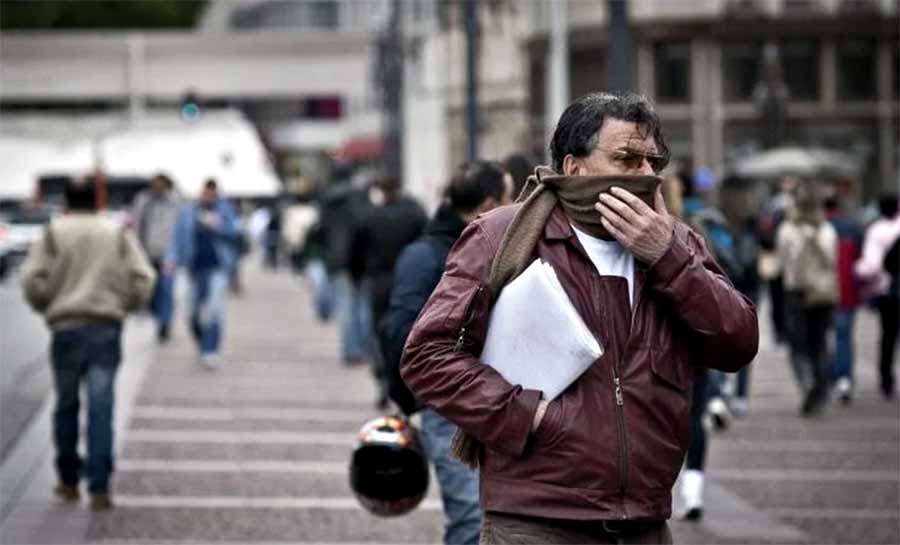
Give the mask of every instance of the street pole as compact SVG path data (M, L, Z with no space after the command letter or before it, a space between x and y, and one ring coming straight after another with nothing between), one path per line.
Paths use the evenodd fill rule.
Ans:
M467 148L467 160L472 161L478 159L479 141L478 78L478 58L479 42L478 19L478 2L474 0L463 0L462 5L465 24L466 46L466 106Z
M549 4L550 36L550 43L546 60L547 66L545 84L545 107L544 124L547 143L551 139L557 123L569 101L569 81L570 77L569 68L567 1L561 0ZM548 163L550 158L549 146L545 146Z
M627 11L628 7L626 0L608 0L609 33L608 56L608 89L615 91L619 90L624 91L632 90L632 42L630 34Z
M398 184L402 185L403 129L403 101L404 83L403 79L404 59L402 31L402 17L401 0L392 0L390 17L386 31L379 38L377 44L376 76L383 106L385 127L384 134L385 145L384 174L397 180Z

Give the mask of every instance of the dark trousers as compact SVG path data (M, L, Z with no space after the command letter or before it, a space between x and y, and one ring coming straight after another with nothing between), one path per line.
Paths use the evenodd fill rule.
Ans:
M690 414L690 442L686 459L686 469L703 471L705 465L707 434L702 423L707 404L710 397L710 389L709 370L705 368L695 367L691 409Z
M827 333L832 321L833 307L829 305L805 306L802 294L792 292L787 294L786 300L788 312L788 327L791 364L801 391L806 392L813 390L818 394L826 391L828 386L829 371L827 351Z
M893 395L894 387L893 363L895 350L900 332L900 298L887 296L878 301L878 308L881 324L880 353L879 367L882 392L887 396Z
M91 493L107 492L113 467L113 420L115 375L121 359L121 324L117 322L105 322L54 332L51 343L51 356L57 400L53 418L53 434L56 451L56 465L62 484L76 486L82 474L82 461L77 450L79 432L80 386L85 382L88 401L88 452L86 473Z
M572 544L671 544L673 539L666 521L639 522L635 521L582 521L549 519L488 512L484 515L480 544L485 545L539 544L557 545Z

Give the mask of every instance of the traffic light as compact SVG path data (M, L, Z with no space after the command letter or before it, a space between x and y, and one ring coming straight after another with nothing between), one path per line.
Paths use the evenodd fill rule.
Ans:
M198 121L201 115L201 110L199 101L193 91L189 91L183 96L180 107L180 113L181 117L185 122L192 123Z

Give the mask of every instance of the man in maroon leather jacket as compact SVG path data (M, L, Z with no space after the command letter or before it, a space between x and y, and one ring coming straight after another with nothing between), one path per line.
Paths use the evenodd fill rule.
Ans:
M486 332L492 299L488 289L492 262L505 231L521 204L497 209L470 223L449 255L445 274L416 322L405 346L401 374L415 395L487 447L480 461L481 503L485 513L482 543L505 543L515 539L547 543L671 543L666 520L671 516L671 491L688 446L693 365L734 372L751 362L759 347L756 308L729 283L700 236L669 215L659 191L652 208L622 188L600 195L595 206L603 227L633 261L633 277L604 276L579 239L584 231L558 204L546 222L532 254L552 265L571 301L606 352L561 395L548 403L538 391L511 384L479 359ZM654 175L668 157L658 118L647 100L640 95L595 93L574 101L562 115L551 144L555 172L568 176Z

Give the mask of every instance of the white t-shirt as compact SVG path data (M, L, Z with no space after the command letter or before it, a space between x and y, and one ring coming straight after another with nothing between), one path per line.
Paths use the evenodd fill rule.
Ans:
M634 256L616 241L608 241L597 238L581 231L572 225L575 234L600 275L605 276L616 276L625 278L627 282L630 303L633 307L634 291Z

